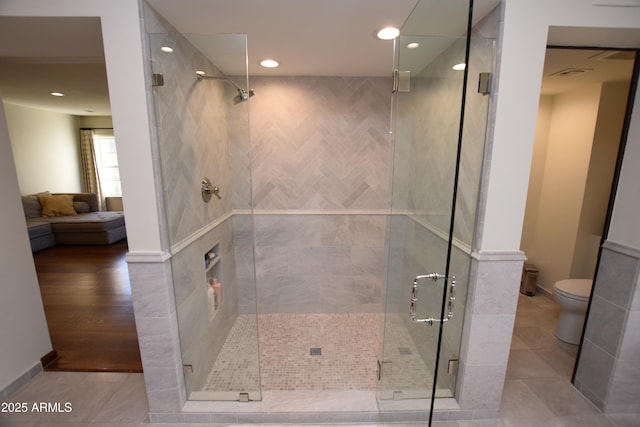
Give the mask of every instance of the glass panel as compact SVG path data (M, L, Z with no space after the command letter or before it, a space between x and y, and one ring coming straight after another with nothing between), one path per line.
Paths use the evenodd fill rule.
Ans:
M380 364L380 404L383 409L393 409L395 400L417 398L425 399L425 409L433 397L450 397L453 391L446 381L438 381L438 387L434 386L437 370L443 319L447 319L447 305L452 281L445 277L434 279L416 277L433 273L448 277L452 238L451 234L461 132L461 119L464 106L465 71L451 68L456 64L466 64L467 44L466 30L469 13L468 1L421 1L409 18L396 42L397 89L394 98L394 168L390 225L387 294L382 356ZM416 290L414 308L410 307L415 280ZM458 308L454 315L463 316Z
M160 161L166 219L166 238L170 247L176 309L188 400L261 400L260 387L253 244L248 103L242 96L243 92L248 94L246 39L245 35L184 35L168 29L166 33L150 35L150 42L153 72L156 76L153 93L157 118ZM208 192L201 192L203 178L208 178L211 184Z

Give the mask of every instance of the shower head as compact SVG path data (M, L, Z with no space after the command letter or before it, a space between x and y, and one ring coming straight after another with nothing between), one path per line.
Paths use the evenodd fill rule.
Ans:
M241 88L237 88L238 94L235 98L234 96L234 101L237 103L248 100L251 97L255 95L255 93L253 89L249 89L248 93L245 89Z
M236 104L247 100L251 97L255 95L255 93L253 89L246 90L238 85L232 80L224 76L208 76L201 72L196 72L196 77L199 82L206 79L217 80L222 80L227 82L233 85L238 91L238 95L234 97L234 101Z

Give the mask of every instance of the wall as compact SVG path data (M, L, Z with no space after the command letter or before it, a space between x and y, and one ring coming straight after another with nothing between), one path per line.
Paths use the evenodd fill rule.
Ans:
M31 194L48 190L52 192L80 192L82 188L80 159L78 147L79 141L79 119L74 116L26 107L7 103L5 108L20 187L21 194Z
M473 294L466 313L460 376L464 387L458 400L464 412L458 416L474 417L497 415L509 350L512 323L515 313L522 258L518 258L534 135L540 83L549 26L602 28L605 35L614 29L639 29L640 11L632 8L596 7L581 0L546 0L535 2L506 0L504 15L500 22L499 65L491 112L487 157L485 161L486 178L482 188L478 249L470 285ZM182 368L178 353L172 297L170 292L171 278L162 232L161 197L156 185L151 136L154 131L150 123L146 96L151 90L144 68L139 6L136 2L121 0L107 2L96 0L80 2L69 0L4 0L0 5L0 15L53 16L101 16L110 95L124 187L131 282L134 291L136 318L151 410L157 412L180 413L183 401ZM640 244L640 228L636 227L640 201L636 196L637 184L640 180L640 132L639 121L640 101L636 100L626 162L614 212L614 220L609 238L621 244L637 248ZM21 213L17 209L12 213L3 211L3 222L18 229L23 222ZM40 339L29 335L27 342L19 342L13 334L8 343L23 348ZM18 266L20 257L13 251L6 261ZM626 330L640 330L638 321L632 319ZM13 330L13 323L2 323L4 332ZM10 192L3 189L3 196L17 196L17 190ZM15 283L30 279L24 274L20 273ZM579 39L594 45L603 40ZM14 377L23 373L18 369L13 369Z
M637 194L640 164L640 98L637 91L627 137L627 143L608 236L602 250L601 259L595 282L589 315L586 323L582 348L574 385L600 408L609 413L640 414L640 370L637 363L640 357L640 274L640 236L637 232L637 220L640 209Z
M161 249L156 191L149 191L155 188L150 140L151 129L149 125L145 91L146 86L143 61L138 4L127 0L121 0L105 3L95 0L86 1L80 4L72 0L59 0L53 1L31 0L26 1L8 0L0 4L0 14L4 16L75 17L73 16L96 17L101 18L110 100L113 112L113 120L121 163L120 169L123 182L128 182L130 196L125 203L131 210L127 217L127 236L130 249L149 255L157 255Z
M391 79L385 78L330 77L253 77L250 82L257 94L251 101L251 125L253 197L256 229L256 272L261 312L311 312L380 311L385 260L385 219L382 215L388 208L390 163L389 110Z
M80 128L113 128L113 124L111 116L79 116L78 119Z
M528 262L539 268L538 285L551 294L555 282L567 278L592 278L594 274L616 160L628 92L628 82L609 82L585 87L578 90L553 96L542 96L536 129L536 139L522 239L522 249L528 257ZM577 128L574 123L582 123Z
M622 40L628 46L637 41L637 34L632 31L638 28L638 16L640 12L637 8L598 7L576 0L566 0L561 4L548 0L543 3L523 4L514 0L506 0L503 35L502 60L500 67L499 96L495 107L496 111L495 123L492 130L493 139L492 146L491 169L487 191L487 208L483 216L482 246L486 248L519 248L526 194L520 189L527 188L540 89L541 79L549 27L562 27L566 40L554 40L555 44L566 43L576 45L584 44L592 46ZM588 34L580 33L579 42L570 38L574 27L593 27L600 30ZM613 37L609 34L630 29L628 37Z
M37 278L28 238L16 172L3 105L0 103L0 193L3 199L2 218L0 222L0 269L3 273L0 287L2 294L0 301L0 342L2 342L2 362L0 366L0 399L4 400L12 392L41 370L40 358L52 350Z
M181 364L176 363L175 340L171 340L172 322L170 295L167 291L171 276L167 272L162 242L160 206L152 158L151 133L146 93L148 87L144 68L139 8L137 2L122 0L108 2L90 0L79 3L73 0L8 0L0 3L0 16L74 17L99 17L101 21L114 129L120 161L120 169L127 215L127 236L130 262L138 262L129 268L136 315L136 321L147 384L147 394L153 408L166 402L165 396L173 391L176 401L180 400L179 376L182 372ZM28 245L26 232L21 236L13 236L12 240L2 239L11 246L2 260L12 267L2 271L12 271L15 277L10 283L20 288L33 281L32 272L16 267L33 258L14 248ZM18 353L51 345L40 333L16 334L14 321L3 321L0 325L4 348L12 348ZM11 210L2 210L2 224L19 231L24 225L23 213L19 209ZM35 294L21 301L3 300L9 302L23 313L30 313L33 306L40 303ZM23 366L3 364L5 377L17 378L25 373ZM17 182L14 190L2 188L2 198L18 197ZM157 354L173 361L168 369L157 362ZM21 355L30 367L37 360ZM15 173L11 167L2 167L2 173ZM2 135L2 145L8 147L10 142ZM2 159L12 158L3 154Z
M543 118L539 127L546 127L545 115L549 114L548 134L537 142L543 145L537 151L545 151L545 157L535 159L542 163L532 164L532 170L542 170L539 176L533 174L530 181L535 188L529 197L524 229L531 232L523 236L522 249L528 258L528 262L536 265L539 270L538 284L550 293L556 281L571 277L570 273L582 210L601 94L601 84L595 84L570 92L557 95L552 98L549 112L542 111L538 114ZM533 184L533 177L542 180ZM536 190L535 185L540 186L539 194ZM595 257L591 264L595 266Z
M537 255L534 250L534 245L537 233L539 232L537 226L537 212L539 208L544 180L545 162L547 156L549 137L549 130L553 108L553 96L542 95L540 101L537 117L534 147L533 151L525 214L522 233L522 240L521 247L532 264L531 258Z
M477 254L472 267L471 291L467 306L461 363L461 391L458 401L464 409L487 412L498 410L503 387L522 266L523 254L519 252L535 131L535 125L546 46L548 42L558 45L598 45L639 46L640 9L598 6L578 0L527 2L505 0L498 51L499 59L489 122L490 126L478 224ZM628 191L618 193L616 200L621 215L613 219L621 228L614 224L610 238L622 237L624 243L638 247L640 235L631 218L638 213L638 201L629 189L638 181L637 172L640 158L629 159L633 180L622 179ZM640 138L637 129L630 134L629 143L636 147ZM639 120L637 101L632 120ZM638 331L638 322L625 326ZM624 285L631 289L635 284L628 282ZM549 33L554 35L554 40L548 40ZM492 344L490 352L485 344ZM609 378L605 371L601 377ZM599 372L598 365L591 365Z
M597 119L590 159L588 174L586 180L586 186L577 233L575 248L569 277L593 277L596 267L597 255L601 240L607 213L606 207L609 202L623 127L629 93L630 81L605 82L602 87Z

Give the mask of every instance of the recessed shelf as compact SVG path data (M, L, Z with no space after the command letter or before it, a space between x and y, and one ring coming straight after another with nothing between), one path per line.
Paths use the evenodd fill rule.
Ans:
M210 319L212 319L222 304L224 299L223 297L222 274L220 248L220 244L218 243L209 250L204 253L204 260L206 281L205 286L208 308L210 316Z

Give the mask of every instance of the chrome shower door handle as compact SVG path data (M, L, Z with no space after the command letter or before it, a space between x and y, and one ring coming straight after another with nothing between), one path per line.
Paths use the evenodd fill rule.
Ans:
M410 304L410 317L413 322L418 323L425 323L430 326L432 326L434 322L446 322L453 317L454 313L455 291L456 280L455 276L448 277L437 273L433 273L429 274L416 276L413 282ZM447 304L447 316L441 319L430 317L425 318L418 318L416 304L418 300L417 296L418 292L418 284L421 279L429 279L436 282L439 279L450 279L449 296Z

